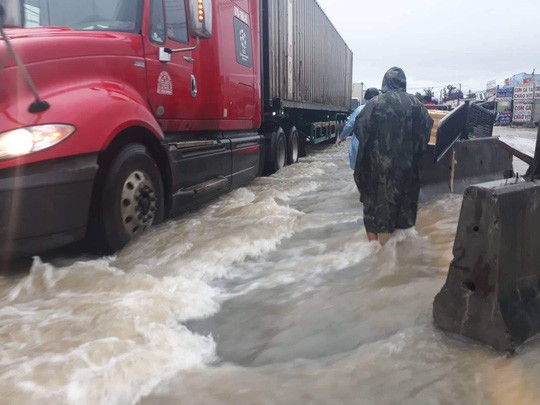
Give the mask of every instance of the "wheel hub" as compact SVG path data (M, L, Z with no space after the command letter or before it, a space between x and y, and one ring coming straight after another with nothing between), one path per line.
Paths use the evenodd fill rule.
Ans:
M139 171L135 171L128 176L125 182L122 190L121 203L121 216L124 228L130 235L135 235L144 231L151 226L155 217L157 209L157 200L154 185L146 173Z

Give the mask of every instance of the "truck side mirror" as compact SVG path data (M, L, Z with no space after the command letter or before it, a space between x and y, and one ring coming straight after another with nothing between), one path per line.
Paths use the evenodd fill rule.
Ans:
M190 22L190 33L192 37L199 38L210 38L212 35L212 0L189 0Z

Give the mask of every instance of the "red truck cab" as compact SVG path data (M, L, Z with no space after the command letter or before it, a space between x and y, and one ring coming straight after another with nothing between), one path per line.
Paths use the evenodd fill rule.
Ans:
M261 125L261 93L259 15L258 0L60 0L53 2L34 0L0 0L7 12L5 36L0 42L0 257L36 253L89 237L104 252L114 252L150 226L158 223L166 217L248 182L262 172L264 161L264 137L257 132Z

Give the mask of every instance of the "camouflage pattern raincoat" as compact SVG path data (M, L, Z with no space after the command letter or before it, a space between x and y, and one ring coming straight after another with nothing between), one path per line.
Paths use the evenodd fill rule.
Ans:
M391 233L396 229L405 229L415 226L420 185L419 170L419 161L428 144L433 121L426 109L416 98L406 92L406 78L402 69L395 67L389 70L384 77L381 94L370 101L355 121L355 132L360 144L354 174L354 178L361 195L361 200L364 205L364 223L367 231L377 233Z

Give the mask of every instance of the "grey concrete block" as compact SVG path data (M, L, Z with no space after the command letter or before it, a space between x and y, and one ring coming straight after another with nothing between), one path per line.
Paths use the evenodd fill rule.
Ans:
M441 329L471 338L491 346L500 351L512 351L526 340L540 332L540 232L540 183L510 180L471 186L465 191L453 252L454 256L445 285L435 299L433 310L435 324Z
M421 194L421 200L425 201L437 194L454 192L461 194L470 185L504 178L504 173L513 169L513 156L499 146L497 138L490 137L468 140L457 141L453 146L438 163L434 163L434 146L430 144L421 161L420 168L422 189ZM452 172L452 158L455 158L454 172Z

